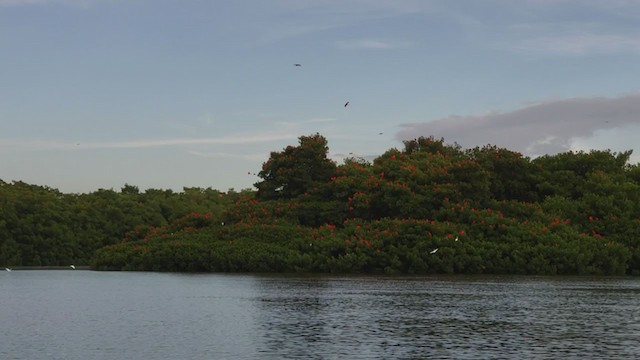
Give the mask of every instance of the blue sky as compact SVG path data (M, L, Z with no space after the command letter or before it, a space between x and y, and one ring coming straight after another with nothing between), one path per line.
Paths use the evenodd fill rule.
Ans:
M65 192L90 192L102 188L118 190L126 183L140 187L181 191L183 187L210 187L222 190L250 188L269 153L297 143L297 137L318 132L328 138L331 156L337 163L350 154L370 159L393 147L402 149L402 140L431 135L469 147L496 144L534 156L562 151L598 149L635 150L634 163L640 154L640 1L634 0L238 0L210 1L180 0L0 0L0 179L50 186Z

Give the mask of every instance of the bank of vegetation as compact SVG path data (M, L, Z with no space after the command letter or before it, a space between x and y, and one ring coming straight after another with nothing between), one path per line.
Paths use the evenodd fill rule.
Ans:
M339 165L328 158L328 142L322 135L300 136L299 143L271 153L259 174L256 191L220 192L210 189L187 189L179 193L157 190L140 191L131 185L118 192L106 190L80 195L62 194L52 189L17 183L1 183L0 265L63 265L71 262L86 263L99 270L266 272L318 272L416 274L436 273L583 274L640 274L640 167L629 163L630 151L619 153L608 151L568 152L531 159L513 151L493 146L465 149L431 137L405 141L403 149L391 149L371 162L351 157Z

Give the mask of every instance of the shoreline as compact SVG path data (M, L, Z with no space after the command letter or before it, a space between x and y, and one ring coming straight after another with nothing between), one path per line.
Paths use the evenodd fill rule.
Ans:
M78 270L91 270L90 266L75 266L75 269L72 268L68 266L18 266L16 267L10 267L8 268L12 270L10 271L25 270L71 270L69 271Z

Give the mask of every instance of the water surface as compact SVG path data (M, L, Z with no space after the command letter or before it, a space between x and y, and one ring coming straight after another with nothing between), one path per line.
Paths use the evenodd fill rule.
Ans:
M316 276L137 273L133 272L31 271L0 272L0 359L304 359L382 359L453 358L458 359L539 358L635 358L640 352L640 278L436 276L426 277Z

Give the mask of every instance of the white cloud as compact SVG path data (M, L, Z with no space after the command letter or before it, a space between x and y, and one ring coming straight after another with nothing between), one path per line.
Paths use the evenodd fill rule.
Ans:
M263 153L255 154L240 154L221 152L202 152L193 150L189 150L188 153L195 156L209 158L215 158L236 159L256 161L262 161L266 160L267 156Z
M337 42L338 47L345 49L390 49L407 48L411 46L411 43L406 41L389 41L385 40L365 39L356 40L342 41Z
M137 148L146 148L191 145L237 145L295 139L299 136L289 133L262 133L264 134L241 135L220 137L216 138L188 138L166 139L146 139L116 142L67 143L62 142L35 140L27 141L5 140L0 140L0 148L4 147L9 148L25 148L31 150L52 150L77 149L81 150L92 149L114 149Z
M470 116L454 116L430 122L403 125L404 129L395 136L400 140L414 139L420 136L433 136L437 138L443 137L449 143L456 142L466 148L489 144L501 146L533 156L570 150L579 138L582 145L592 144L600 148L607 140L612 150L620 145L615 137L604 137L605 141L601 139L597 143L589 141L601 131L616 129L633 129L633 141L626 142L625 146L640 147L640 126L640 95L631 95L615 98L575 98L550 101L528 106L509 112Z

